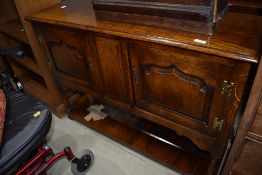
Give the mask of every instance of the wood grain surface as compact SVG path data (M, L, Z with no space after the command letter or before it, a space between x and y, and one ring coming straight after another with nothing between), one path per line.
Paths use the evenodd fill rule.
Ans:
M233 59L243 60L255 63L259 62L259 49L261 45L262 21L262 17L230 12L225 15L224 19L218 27L213 36L211 36L171 30L159 27L152 27L144 25L134 25L126 23L115 22L97 19L91 0L81 0L75 1L71 0L67 0L28 17L31 21L35 21L72 27L81 29L124 37L128 38L174 46L216 55L222 56ZM201 44L193 40L198 39L208 42L205 44ZM64 8L60 8L63 6L67 6Z

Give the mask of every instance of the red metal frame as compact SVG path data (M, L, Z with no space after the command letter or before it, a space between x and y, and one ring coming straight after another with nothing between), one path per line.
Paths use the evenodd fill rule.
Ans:
M33 169L25 174L29 175L33 175L35 171L36 171L41 167L44 162L44 159L41 160L32 168Z
M51 166L54 162L63 157L65 157L70 161L74 159L75 157L73 153L69 147L67 147L62 151L54 155L53 151L49 146L45 145L42 146L38 148L38 153L22 168L15 174L18 175L42 175L46 173L46 172Z

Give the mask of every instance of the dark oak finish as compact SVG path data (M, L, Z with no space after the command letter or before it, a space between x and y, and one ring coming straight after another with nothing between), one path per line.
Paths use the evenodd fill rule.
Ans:
M53 61L54 66L57 71L61 74L65 74L71 76L81 79L86 80L88 80L85 61L86 59L84 54L85 52L85 45L84 34L80 31L75 31L63 30L63 28L45 28L42 32L45 39L46 45L47 43L47 48Z
M86 35L83 31L51 26L39 26L37 30L39 31L39 35L43 40L42 44L47 54L48 60L59 82L63 84L67 81L72 81L74 85L72 86L78 86L86 88L95 93L99 94L100 90L99 72L98 71L96 60L93 59L95 53L92 51L96 48L92 45L94 41L90 35Z
M257 63L260 52L262 28L262 17L233 13L228 13L214 36L209 36L147 26L108 21L97 18L92 8L91 1L72 1L68 0L28 17L41 39L44 48L49 59L52 63L52 68L63 92L78 92L82 95L77 103L70 105L73 109L72 118L82 121L83 114L77 106L82 106L81 111L91 103L85 102L90 96L125 110L133 114L154 122L172 130L180 135L185 136L194 142L201 149L209 152L211 156L211 161L208 172L210 174L215 174L225 150L228 138L232 129L235 118L246 84L252 63ZM200 39L207 43L200 44L194 39ZM105 129L97 128L106 134ZM83 58L79 61L79 54ZM109 129L114 124L109 124ZM61 9L62 5L67 6ZM152 155L157 154L152 151Z
M161 116L167 120L183 125L195 130L192 134L189 132L183 133L189 136L198 135L195 131L197 131L206 135L206 137L202 136L207 145L198 145L203 149L209 149L209 147L213 142L212 140L215 133L212 127L214 118L217 117L219 118L224 115L226 96L221 94L222 90L222 84L223 80L230 81L231 70L236 63L232 62L207 55L188 51L186 50L178 50L175 48L152 48L152 46L145 45L132 47L130 53L131 57L132 71L136 71L136 80L134 80L134 88L136 100L136 106L145 110ZM206 62L204 58L208 58L210 62Z
M227 159L223 173L224 174L243 174L254 175L261 174L262 160L262 129L262 103L261 99L262 89L262 64L260 63L256 76L247 104L242 120L228 158Z
M121 103L128 104L132 104L132 92L129 67L128 59L128 55L126 54L127 48L125 44L122 44L122 42L116 39L105 37L100 36L96 36L95 39L100 67L101 71L102 83L104 94L104 98L110 101L117 101Z

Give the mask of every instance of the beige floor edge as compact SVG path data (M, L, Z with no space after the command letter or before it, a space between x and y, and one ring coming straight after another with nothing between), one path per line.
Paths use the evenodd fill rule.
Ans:
M173 171L131 150L107 138L84 126L76 122L71 120L66 117L62 119L58 119L57 117L53 116L52 126L47 137L48 145L52 147L52 148L55 153L61 150L66 146L70 146L75 153L78 154L84 149L88 149L92 150L95 156L95 160L93 166L87 174L88 175L179 175L179 173ZM70 169L71 167L70 163L67 160L63 159L57 162L48 172L48 175L70 175L72 174Z

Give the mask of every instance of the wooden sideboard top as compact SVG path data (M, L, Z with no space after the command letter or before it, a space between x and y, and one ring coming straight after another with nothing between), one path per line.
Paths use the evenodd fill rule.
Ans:
M27 17L28 20L53 24L92 31L107 34L133 39L158 43L166 45L179 47L225 57L233 59L241 60L256 63L259 61L262 35L262 16L257 16L231 12L227 12L223 20L213 36L192 33L173 30L165 28L131 24L98 19L92 5L92 0L65 0L65 1L50 7L37 13ZM206 41L206 44L197 43L195 39Z

